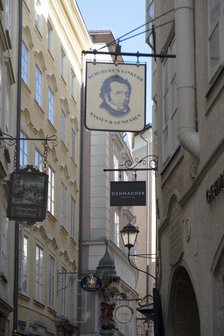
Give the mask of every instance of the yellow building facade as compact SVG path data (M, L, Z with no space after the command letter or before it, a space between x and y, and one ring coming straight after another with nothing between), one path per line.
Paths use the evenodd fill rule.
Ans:
M29 164L42 171L46 171L48 175L48 195L46 219L42 222L30 223L21 223L20 231L18 322L18 332L25 335L75 335L77 330L77 319L78 299L77 295L78 259L80 173L79 169L80 155L80 124L82 69L81 51L91 47L89 36L75 1L71 0L64 1L48 0L23 0L23 23L21 69L22 83L20 149L20 165L25 166Z
M7 211L8 191L8 178L14 167L14 140L12 141L9 139L15 139L16 135L17 115L17 87L18 53L18 26L19 14L18 7L19 1L14 2L10 0L1 0L0 3L0 336L10 336L13 328L13 313L14 265L14 234L15 228L14 223L10 223L6 215Z

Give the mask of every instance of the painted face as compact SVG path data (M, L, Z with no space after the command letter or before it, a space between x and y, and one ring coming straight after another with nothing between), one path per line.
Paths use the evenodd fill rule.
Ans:
M109 94L108 95L106 100L110 103L111 107L112 106L119 111L123 111L127 110L130 98L130 92L128 86L125 84L124 84L117 82L112 82L110 85L111 89Z

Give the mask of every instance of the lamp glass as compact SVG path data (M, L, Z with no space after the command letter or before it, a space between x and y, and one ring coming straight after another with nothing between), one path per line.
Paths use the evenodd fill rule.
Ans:
M135 244L137 237L137 236L139 232L138 228L129 223L128 225L127 225L120 231L124 245L125 247L132 248Z

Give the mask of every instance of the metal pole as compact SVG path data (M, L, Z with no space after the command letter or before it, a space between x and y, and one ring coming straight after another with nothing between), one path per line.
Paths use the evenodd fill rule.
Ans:
M19 22L18 27L18 65L17 88L17 125L16 134L18 139L20 135L20 124L21 102L21 58L22 36L22 0L19 0L18 5L18 18ZM18 325L18 285L19 275L18 277L19 269L19 222L16 220L15 225L14 258L15 258L14 263L14 303L13 326L13 334L16 334ZM20 164L20 141L16 140L16 170L19 170Z
M126 52L106 52L94 50L92 51L84 51L83 49L82 54L87 55L85 54L102 55L120 56L126 56L141 57L146 57L163 58L176 58L176 55L172 54L156 54L146 53L142 53L136 52L138 53Z

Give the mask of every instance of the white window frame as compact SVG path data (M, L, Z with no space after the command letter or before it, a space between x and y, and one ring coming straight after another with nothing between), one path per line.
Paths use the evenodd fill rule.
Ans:
M35 26L40 34L41 34L41 29L42 19L41 8L41 4L40 0L35 0Z
M55 260L50 254L49 256L49 265L48 271L49 269L48 278L48 287L49 285L48 292L48 303L49 307L54 308L55 302Z
M117 153L114 152L113 161L113 167L114 169L118 169L119 167L119 161ZM119 171L114 171L114 181L120 181L120 176Z
M39 106L42 106L42 73L38 66L36 64L35 71L35 99Z
M54 34L54 30L53 26L49 20L47 23L47 44L48 50L52 56L53 54L53 49L54 45L53 40Z
M28 165L28 154L29 148L28 139L25 134L21 131L20 132L20 137L26 140L21 140L20 143L20 166L23 167Z
M55 173L51 167L49 165L48 170L48 210L53 216L55 212Z
M43 303L44 295L44 250L38 245L36 245L35 252L35 299L39 302Z
M76 154L76 147L75 149L76 145L76 134L74 130L75 129L71 129L71 157L75 162Z
M115 243L119 248L120 244L120 218L117 212L115 210L114 215L114 219L115 235Z
M67 189L65 185L63 184L65 183L61 183L61 225L65 228L66 228L67 214Z
M11 22L12 10L11 5L12 7L12 1L8 0L5 0L5 28L10 34L11 32Z
M61 76L65 81L66 67L66 54L64 50L62 49L64 48L61 48L60 61L60 72Z
M27 294L28 294L28 238L25 236L23 236L22 249L22 256L21 273L21 289L22 293Z
M77 78L74 71L72 69L71 71L71 95L74 100L78 99L77 98Z
M67 120L65 112L62 109L61 112L61 141L65 142L63 143L66 144L66 122Z
M51 88L49 86L48 89L48 118L52 125L54 124L54 94Z
M208 20L208 24L207 22L208 30L208 73L209 83L211 83L224 65L224 41L223 37L224 25L224 0L219 0L219 9L217 12L216 18L212 16L212 11L210 6L211 4L211 0L207 0ZM213 54L212 56L211 51Z
M71 195L71 202L70 217L71 217L70 220L70 236L73 240L75 237L75 223L76 203L73 197Z
M22 44L22 52L21 69L21 77L25 84L28 85L28 72L29 56L29 51L25 43L23 41Z
M62 265L61 269L61 273L60 278L61 276L60 287L60 294L61 292L60 299L60 312L64 317L66 313L66 278L67 272L66 270Z
M43 171L43 156L35 147L34 158L34 166L41 171Z

